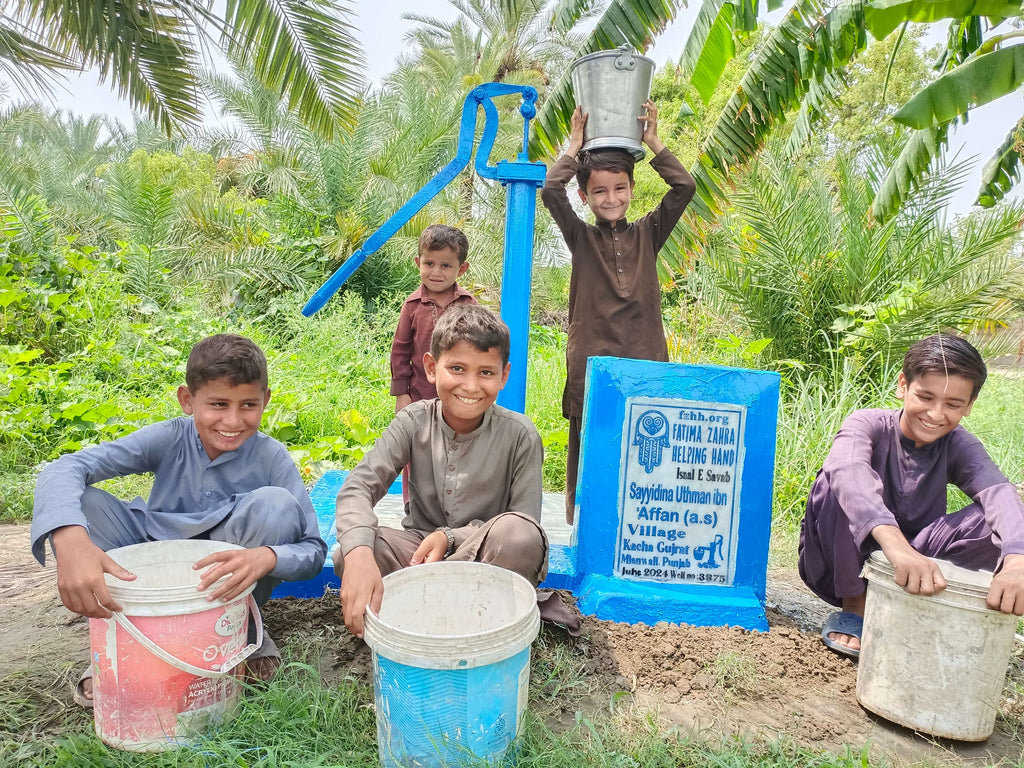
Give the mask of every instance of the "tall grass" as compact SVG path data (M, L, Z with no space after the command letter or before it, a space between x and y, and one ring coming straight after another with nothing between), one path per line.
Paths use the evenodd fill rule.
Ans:
M795 380L787 380L780 402L776 448L773 514L773 526L786 532L794 532L803 516L808 491L830 448L834 437L846 416L856 409L889 405L892 399L889 395L895 384L895 374L891 372L892 382L876 381L861 383L847 377L828 378L825 374L818 373Z

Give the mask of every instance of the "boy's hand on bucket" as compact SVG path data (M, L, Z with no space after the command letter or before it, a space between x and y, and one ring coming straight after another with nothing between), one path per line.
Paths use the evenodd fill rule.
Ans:
M377 614L380 610L384 590L382 577L371 548L367 546L360 546L352 549L345 556L340 595L344 623L351 633L358 638L364 638L364 623L363 616L368 607Z
M666 147L659 137L657 131L658 115L658 111L656 106L652 100L648 99L643 106L646 114L637 117L644 124L641 139L656 155Z
M228 550L214 553L199 560L192 567L196 570L208 569L202 573L198 587L198 591L204 591L220 579L226 578L206 599L211 602L217 600L228 602L236 598L259 579L271 572L276 565L277 557L273 550L265 546L240 550Z
M1018 616L1024 615L1024 555L1016 554L1009 554L1004 557L1002 566L992 579L986 602L989 607L1007 613L1011 613Z
M946 588L946 582L941 571L936 563L913 548L897 526L881 525L872 529L872 535L881 547L884 554L894 568L894 582L910 594L932 595Z
M570 122L570 140L565 153L573 157L578 154L584 143L584 130L588 117L588 113L584 113L581 106L577 106L572 114Z
M53 532L53 545L57 568L57 583L62 602L70 611L91 618L110 618L113 611L122 611L122 606L111 597L103 574L109 573L119 579L129 581L136 579L136 575L122 567L92 542L85 528L81 526L66 526Z
M434 531L423 539L419 546L412 556L409 565L414 566L423 563L439 562L443 560L448 547L448 541L447 537L443 531Z

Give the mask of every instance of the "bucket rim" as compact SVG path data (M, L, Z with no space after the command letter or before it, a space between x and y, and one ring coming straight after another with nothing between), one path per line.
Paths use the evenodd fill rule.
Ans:
M470 561L441 561L399 570L384 577L385 601L389 590L431 579L435 586L444 578L452 579L455 573L486 573L503 591L510 592L509 599L522 603L505 623L478 631L451 633L425 632L403 629L382 618L368 608L364 614L365 641L373 653L399 663L433 669L467 669L494 663L530 647L540 630L540 617L533 586L521 575L498 566ZM435 653L438 644L459 652L440 657ZM428 572L429 579L423 579Z
M929 558L938 565L947 583L945 588L933 595L915 595L939 600L944 593L984 599L988 593L993 572L981 569L973 571L940 558ZM890 579L896 570L880 550L875 550L869 555L862 572L863 577L880 586L892 586L899 590L904 591ZM985 584L965 582L956 576L964 574L977 574L987 582ZM986 610L991 610L986 605Z
M246 547L237 544L203 539L168 539L134 544L108 550L107 554L121 566L131 571L140 567L170 565L191 565L196 560L217 552L242 550ZM112 596L125 604L125 613L130 613L129 607L137 609L148 604L181 601L203 601L211 609L243 599L255 589L255 583L246 588L238 597L230 601L221 600L209 602L205 599L212 588L231 576L226 575L202 592L197 590L198 582L158 585L141 585L135 581L123 581L109 574L104 574L106 585ZM165 552L192 547L202 552L194 559L170 557L143 562L137 557L140 552L152 551L161 548L154 545L162 545Z
M413 639L426 639L442 637L446 640L463 640L486 637L491 634L507 631L509 627L528 620L533 611L540 612L536 605L535 590L523 576L507 569L489 564L472 561L441 561L432 563L426 563L392 572L383 578L385 597L389 588L406 582L421 581L417 576L425 573L435 578L443 571L455 571L484 572L506 582L508 588L523 596L524 600L523 611L517 611L507 626L475 632L438 635L434 633L417 632L401 628L383 619L367 606L366 613L382 630Z
M630 53L633 58L643 60L647 62L652 66L656 66L656 62L652 59L634 49L627 52L622 51L620 48L612 48L594 52L583 56L574 60L569 67L570 74L581 64L611 56L616 58L626 53Z
M519 623L528 621L534 610L538 610L535 604L521 615L514 618L510 625L477 632L454 634L445 634L414 632L401 629L384 621L368 607L364 616L370 617L382 631L386 631L394 635L419 640L443 639L445 641L454 641L459 640L466 641L484 639L495 634L506 634Z

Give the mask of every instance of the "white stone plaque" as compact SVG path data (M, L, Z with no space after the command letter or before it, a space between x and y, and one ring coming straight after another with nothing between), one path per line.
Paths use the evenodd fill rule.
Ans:
M621 451L619 529L615 552L615 574L621 578L645 581L731 586L734 578L739 518L740 479L743 471L746 406L665 398L626 398L625 426Z

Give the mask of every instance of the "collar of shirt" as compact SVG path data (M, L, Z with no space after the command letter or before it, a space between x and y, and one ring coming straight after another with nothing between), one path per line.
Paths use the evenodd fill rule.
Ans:
M605 220L599 220L596 222L599 227L618 232L624 231L628 226L628 221L624 218L622 218L613 223Z
M422 284L407 298L405 303L409 303L414 301L418 301L422 303L431 303L436 304L436 301L431 297L424 295L424 287ZM455 292L453 298L473 295L468 291L457 283L454 284Z
M494 407L493 404L484 412L481 423L476 429L469 433L457 435L451 427L444 421L443 414L443 405L438 398L436 402L437 405L434 417L447 440L452 441L461 442L470 440L480 433L488 426L491 419Z

